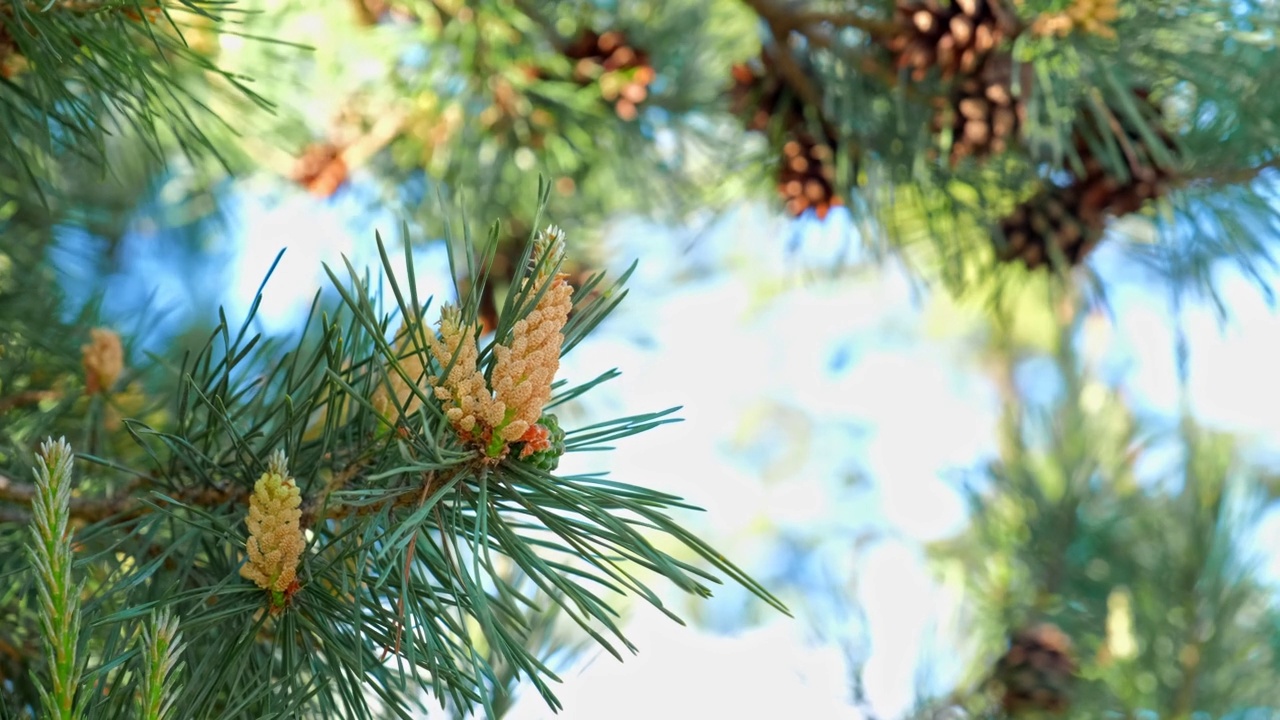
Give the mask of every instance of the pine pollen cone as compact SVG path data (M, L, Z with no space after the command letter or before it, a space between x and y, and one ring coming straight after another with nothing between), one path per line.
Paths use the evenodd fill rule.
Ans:
M549 288L539 282L534 293L545 291L535 308L514 326L510 345L495 347L495 364L492 376L494 396L506 409L502 424L494 428L504 442L526 442L531 445L547 445L546 433L538 433L536 425L550 396L551 385L558 370L560 353L564 338L562 332L572 308L572 288L564 274L547 279L536 278L550 283ZM534 447L530 452L546 448Z
M434 395L443 403L446 416L463 439L471 439L481 434L485 427L497 427L504 415L504 406L491 396L482 373L477 367L479 351L476 343L474 325L462 326L460 310L455 306L447 305L442 308L439 337L431 336L428 340L431 352L439 366L448 371L441 377L431 377L429 381L434 390Z
M412 392L410 384L420 382L424 371L423 358L416 352L409 352L414 347L410 333L406 329L400 336L395 349L397 361L400 367L408 377L407 381L392 366L387 368L387 379L390 385L389 391L386 383L379 382L370 400L375 410L382 415L398 415L402 407L405 415L411 415L416 412L420 404L418 396ZM393 396L397 402L395 406L391 400Z
M120 338L114 331L104 328L95 328L90 330L91 343L81 347L82 363L85 371L86 385L86 392L91 395L96 393L109 391L123 371L123 351Z
M268 591L286 594L296 587L296 572L305 543L305 539L300 525L301 513L301 498L299 489L288 473L284 451L277 450L270 459L267 471L256 482L246 523L250 531L246 545L249 560L240 568L240 575Z

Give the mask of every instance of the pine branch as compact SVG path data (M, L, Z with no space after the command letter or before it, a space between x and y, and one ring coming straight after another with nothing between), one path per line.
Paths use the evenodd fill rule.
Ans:
M1199 172L1193 175L1179 177L1180 183L1185 186L1213 185L1224 186L1245 184L1257 180L1259 175L1267 170L1280 169L1280 155L1268 161L1249 167L1234 169L1211 169Z
M563 37L552 22L527 0L512 0L516 9L539 27L553 47L562 52L570 43L570 39Z
M869 19L855 11L814 11L801 8L790 9L781 7L775 0L745 0L748 4L773 27L797 31L807 35L817 32L812 26L827 24L837 27L859 29L873 39L882 40L893 35L897 28L894 23Z
M112 518L123 521L135 519L151 511L153 504L162 508L171 506L170 500L163 498L152 499L147 492L154 482L149 479L138 479L127 484L110 497L93 498L73 497L70 504L70 518L78 523L89 524ZM368 467L363 463L356 463L338 472L319 494L309 498L302 506L304 524L309 525L323 520L365 516L413 504L417 500L410 494L398 495L378 503L355 506L331 501L331 495L359 476L360 471ZM250 490L243 488L225 489L214 487L202 488L194 487L164 492L165 496L181 504L212 510L230 503L247 506ZM38 492L34 485L19 482L0 474L0 501L30 507ZM0 517L17 522L26 522L31 515L25 509L0 507Z
M799 11L784 7L776 0L742 0L748 5L763 19L774 37L781 42L794 32L804 37L811 47L819 48L835 53L868 76L880 79L887 87L895 88L900 84L896 72L878 60L870 53L855 54L853 50L840 44L824 29L816 26L828 21L826 14ZM845 19L844 25L861 29L872 39L880 40L891 36L894 31L893 24L856 18L852 13L841 13L840 16L851 15ZM907 85L908 94L913 92L913 85Z
M173 696L178 688L177 676L181 669L182 637L179 628L179 618L171 614L167 610L154 617L144 628L140 640L143 658L144 682L140 697L141 709L140 717L144 720L164 720L173 717Z

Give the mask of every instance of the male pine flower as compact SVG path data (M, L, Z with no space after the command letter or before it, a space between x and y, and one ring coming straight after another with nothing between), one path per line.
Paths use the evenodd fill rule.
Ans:
M109 392L123 370L123 351L120 338L115 332L105 328L90 329L91 343L81 347L82 361L85 372L86 392L91 395L101 392Z
M304 535L300 527L300 492L293 479L288 475L287 460L282 450L277 450L269 460L268 469L256 482L246 523L250 533L247 543L248 560L240 570L240 575L272 593L273 605L280 606L284 595L295 588L296 572L305 543Z
M547 432L538 432L537 423L550 396L552 382L559 367L560 352L564 339L562 332L572 308L572 289L564 274L551 275L564 253L563 233L557 226L550 226L535 239L534 261L538 263L538 272L528 283L532 282L531 295L543 293L533 311L514 324L510 344L495 347L495 363L491 377L494 396L504 409L502 420L495 426L489 449L490 456L501 452L501 443L525 442L524 455L549 447Z
M1117 0L1074 0L1065 11L1040 15L1032 25L1032 31L1035 35L1064 37L1077 30L1111 40L1116 39L1116 33L1111 24L1120 16Z
M436 397L443 403L446 416L463 439L482 438L486 429L496 427L504 417L504 406L490 395L483 373L477 367L479 352L475 339L475 326L462 324L460 311L456 306L446 305L441 309L440 337L430 336L428 340L431 353L445 374L429 378Z
M410 383L420 382L424 371L423 358L416 352L407 352L415 347L408 331L404 330L400 335L395 350L397 361L410 380L407 381L389 365L387 371L390 387L390 391L385 383L379 382L370 400L372 405L379 413L392 417L393 423L400 407L404 407L404 415L411 415L416 412L420 404L418 396L411 391Z

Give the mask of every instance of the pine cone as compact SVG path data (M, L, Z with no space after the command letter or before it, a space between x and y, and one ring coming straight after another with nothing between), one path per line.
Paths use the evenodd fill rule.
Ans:
M1007 52L990 56L979 73L967 78L953 87L947 100L939 103L941 107L934 121L935 132L947 126L952 130L950 161L953 166L966 157L983 158L1004 152L1017 139L1026 116L1026 100L1033 78L1033 67L1022 64L1017 88L1013 81L1013 60Z
M834 152L831 145L819 142L806 133L801 132L783 144L780 162L778 184L778 191L785 201L788 212L794 217L798 217L812 207L820 220L824 219L832 206L843 204L834 189Z
M953 0L948 4L935 0L896 0L895 18L900 30L888 40L887 46L898 68L911 70L912 80L923 81L934 66L939 67L943 79L971 75L979 71L987 56L1005 40L1017 33L1017 18L1004 8L999 0Z
M1003 705L1005 712L1012 715L1036 711L1060 713L1066 710L1069 704L1069 690L1076 668L1071 652L1071 639L1055 625L1043 624L1016 633L1011 639L1009 649L997 663L995 676L1004 687Z
M309 145L295 162L292 179L297 183L319 197L331 197L347 179L348 170L341 154L341 148L330 142L320 142Z
M1065 188L1054 187L1038 194L1018 207L1000 223L1000 230L1007 244L998 254L1002 261L1021 260L1028 269L1036 269L1049 263L1052 257L1051 245L1061 252L1067 263L1073 266L1081 262L1102 236L1105 222L1099 207L1087 213L1079 185L1072 185Z
M1035 35L1064 37L1077 30L1081 32L1113 40L1117 37L1112 24L1119 16L1118 0L1075 0L1065 11L1043 14L1036 18L1030 29Z
M562 51L565 56L576 61L573 72L574 81L584 86L594 82L599 82L602 97L613 105L617 116L626 121L633 120L638 114L638 106L648 97L648 87L657 76L646 52L631 46L622 32L614 30L599 34L588 28Z
M1148 201L1166 194L1172 173L1155 162L1153 154L1138 131L1113 111L1112 127L1092 130L1091 135L1110 134L1119 146L1127 165L1121 169L1108 168L1096 154L1082 132L1077 131L1074 145L1084 167L1066 187L1051 187L1021 205L1000 223L1001 232L1008 244L999 251L999 258L1005 261L1020 260L1030 269L1046 265L1050 258L1050 243L1057 247L1071 265L1079 264L1101 238L1108 217L1125 215L1138 210ZM1152 107L1155 115L1160 114L1150 101L1149 91L1140 88L1132 91L1139 103ZM1175 144L1167 131L1157 127L1157 136L1171 153L1175 151Z

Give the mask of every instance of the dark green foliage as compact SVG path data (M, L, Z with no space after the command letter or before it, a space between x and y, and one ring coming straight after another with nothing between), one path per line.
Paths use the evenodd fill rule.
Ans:
M243 110L245 104L268 109L271 104L252 91L241 78L220 69L205 50L188 42L199 32L209 34L211 25L236 23L235 6L221 0L177 0L161 7L137 0L26 2L22 0L0 2L0 57L10 68L0 80L0 121L6 129L5 141L0 143L0 165L14 169L16 180L38 193L61 190L56 178L59 163L70 154L94 163L101 176L108 165L107 136L127 134L138 136L156 159L165 159L172 147L191 157L211 156L222 160L222 152L208 134L217 121L210 108Z

